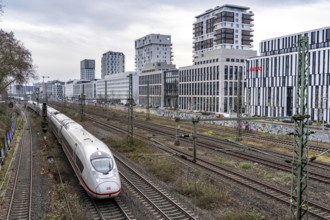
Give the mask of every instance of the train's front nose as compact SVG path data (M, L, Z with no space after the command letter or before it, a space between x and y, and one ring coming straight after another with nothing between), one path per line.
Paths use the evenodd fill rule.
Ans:
M107 182L103 182L97 185L96 190L96 191L100 196L101 197L107 198L112 197L118 196L121 190L121 186L116 182L112 181L105 181Z

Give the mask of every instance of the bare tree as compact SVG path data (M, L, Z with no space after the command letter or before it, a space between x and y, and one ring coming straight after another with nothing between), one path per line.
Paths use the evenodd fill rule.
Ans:
M20 85L26 82L30 78L36 78L35 69L32 63L32 59L31 52L24 47L23 43L15 39L13 31L8 33L1 29L0 32L0 93L9 85L16 80L16 83Z

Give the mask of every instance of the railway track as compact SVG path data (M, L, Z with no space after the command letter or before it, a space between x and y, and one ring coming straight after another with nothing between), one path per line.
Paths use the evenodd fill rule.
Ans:
M196 164L202 168L208 170L208 171L236 182L239 184L243 185L254 190L279 201L286 204L286 205L290 206L290 193L276 188L270 185L256 179L250 177L228 169L224 166L215 165L205 160L199 159ZM318 219L330 219L330 209L314 202L309 202L309 213L314 217ZM165 147L161 147L161 149L171 154L176 155L181 159L186 159L191 156L180 150L167 146ZM106 123L102 122L97 122L104 126L111 127L111 129L116 126L111 125L111 126ZM116 127L117 132L121 130L124 134L127 131ZM155 132L155 129L152 130Z
M253 152L258 150L251 147L248 152L246 146L244 148L236 143L204 135L198 135L200 138L198 142L197 147L201 147L206 148L210 150L223 153L240 159L258 163L268 167L286 172L291 173L292 169L291 164L287 162L291 161L291 157L287 155L277 153L264 151L262 155L260 152ZM330 177L329 173L330 169L329 165L322 163L314 162L309 164L311 168L309 178L314 181L325 184L330 184ZM165 129L165 126L161 126L161 128L152 124L145 124L137 121L134 125L145 130L149 131L153 134L166 135L172 138L176 131L177 130L170 128ZM97 123L98 123L122 133L127 131L122 129L104 122L98 120ZM191 144L193 142L190 140L185 139L181 140ZM89 120L97 120L89 116L88 116ZM269 155L264 155L265 152ZM277 156L274 158L273 156Z
M100 200L95 200L89 197L85 190L81 187L81 191L84 196L84 200L87 207L89 211L90 217L94 220L135 220L136 218L131 213L126 206L121 200L119 197L115 198L116 199Z
M259 152L255 149L250 149L246 146L242 146L236 143L227 140L223 140L216 138L209 137L204 135L198 135L198 140L197 147L202 147L216 152L220 152L230 156L235 157L240 159L257 163L274 169L279 170L286 172L291 173L292 169L291 164L284 161L291 161L291 157L283 154L279 154L272 152L265 152L269 154L268 155ZM330 184L330 177L329 172L325 174L324 171L330 171L329 165L322 165L322 166L318 163L311 163L310 165L311 169L309 177L311 180L319 182L325 184ZM135 123L135 126L151 132L154 134L165 135L172 137L175 135L175 130L170 128L166 129L162 128L160 130L157 126L139 123ZM190 144L192 143L192 140L183 139L181 140ZM319 172L321 167L323 172Z
M180 220L191 219L196 219L193 213L192 213L187 210L180 204L176 201L167 193L150 181L144 176L139 173L131 167L122 159L117 156L115 156L117 164L121 173L121 180L123 184L127 187L131 194L138 198L141 203L144 204L155 217L155 219L169 219L173 220L176 219Z
M26 117L24 112L24 117L26 122L23 126L23 130L21 139L19 145L18 153L17 158L17 168L14 177L14 182L12 186L12 190L9 202L9 206L6 218L9 219L31 219L32 191L33 187L32 178L32 136L31 127L29 119Z
M240 184L253 189L255 191L259 192L272 198L282 202L289 206L290 206L290 192L280 190L275 187L271 186L251 177L245 176L239 173L232 173L232 171L228 170L224 167L218 167L211 163L206 161L202 161L199 159L196 165L201 165L201 163L204 163L204 167L210 172L217 173L217 175L225 177ZM330 219L330 209L317 203L313 201L309 201L309 212L311 217L318 219ZM180 159L190 157L189 155L183 156L186 153L176 151L178 152L172 152L172 154L178 155ZM168 131L172 129L167 127L166 129L159 129ZM128 132L122 129L122 130L123 134L124 133ZM134 123L135 127L137 124L135 121ZM155 128L153 128L153 133L155 132ZM168 145L165 149L169 150L168 149ZM121 129L115 128L119 131ZM220 171L224 169L227 171ZM107 126L105 122L104 126ZM325 166L328 167L328 165ZM115 126L110 126L113 127ZM173 137L173 132L172 135Z
M196 163L196 165L214 174L224 177L254 190L272 198L282 202L290 206L290 193L276 188L259 180L255 178L252 178L248 176L234 171L227 168L223 166L215 165L203 159L199 159ZM318 219L330 219L330 208L321 205L311 201L307 204L309 205L309 213ZM163 147L162 145L158 146L165 151L171 154L180 155L180 158L185 158L181 156L183 155L187 158L191 156L182 151L180 151L171 147Z
M278 143L283 145L290 146L290 148L293 144L293 141L290 141L281 139L277 139L272 137L256 135L254 134L246 133L245 132L244 137L254 139L266 141L272 143ZM330 150L330 148L322 147L321 146L309 145L309 149L320 153L325 152ZM329 154L329 153L330 152L326 153Z

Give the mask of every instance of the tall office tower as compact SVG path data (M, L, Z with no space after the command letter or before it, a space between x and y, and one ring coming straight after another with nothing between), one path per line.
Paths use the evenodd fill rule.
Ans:
M171 64L173 55L172 54L172 49L171 36L169 35L154 34L150 34L148 35L143 37L136 40L135 43L135 64L137 73L141 72L146 63L164 62L168 64Z
M330 80L330 26L287 35L273 38L261 41L260 46L260 56L251 58L247 61L246 86L246 102L249 114L255 115L275 117L282 116L291 116L296 114L297 102L296 90L297 88L297 79L298 51L299 53L298 42L302 36L308 36L309 59L310 64L309 69L309 74L306 80L308 81L306 98L308 98L306 106L310 120L314 120L330 122L330 94L329 90Z
M109 52L104 53L101 60L101 78L103 79L106 77L104 76L112 75L117 73L121 73L125 72L125 56L123 53L119 52L107 51Z
M81 70L80 75L80 79L83 80L93 80L95 77L95 60L93 60L85 59L80 62L80 68Z
M231 5L225 5L223 6L218 6L213 9L209 9L203 14L196 16L196 20L193 25L193 57L196 58L203 56L203 52L220 48L237 49L250 49L252 46L253 38L253 18L254 14L246 7Z
M179 101L178 105L180 109L196 111L232 113L236 113L238 109L237 101L243 99L238 99L238 90L244 86L244 76L246 64L246 60L257 55L256 51L250 49L253 41L252 36L252 29L253 13L246 7L230 5L220 6L208 10L204 13L196 17L196 21L193 24L193 66L179 67ZM239 85L239 77L242 81Z

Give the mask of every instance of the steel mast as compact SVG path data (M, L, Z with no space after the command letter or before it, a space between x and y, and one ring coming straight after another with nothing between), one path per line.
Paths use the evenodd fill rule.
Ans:
M296 111L294 116L295 126L294 139L295 143L293 147L292 170L291 193L290 206L292 218L297 220L308 219L308 189L307 185L308 179L308 146L307 142L308 142L309 131L307 122L310 116L307 113L307 90L309 70L309 61L308 40L308 36L302 36L298 42L298 62L296 98Z

